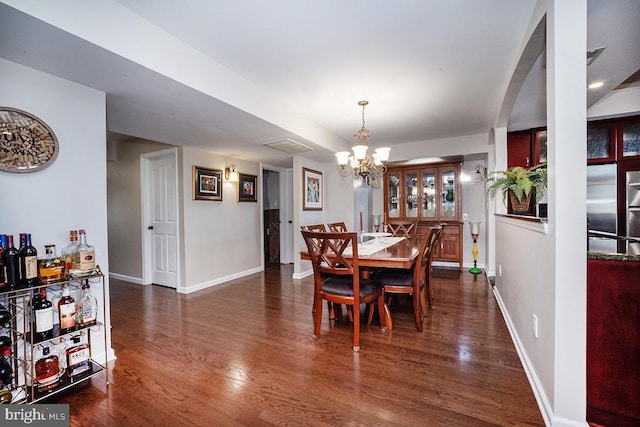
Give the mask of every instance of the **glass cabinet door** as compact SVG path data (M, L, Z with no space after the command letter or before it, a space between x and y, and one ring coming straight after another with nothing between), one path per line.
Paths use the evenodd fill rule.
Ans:
M405 174L405 203L406 201L405 210L405 217L410 218L417 218L418 216L419 201L418 184L418 175L417 171L406 171Z
M387 178L388 196L387 205L388 218L400 218L400 172L394 172L386 174Z
M421 170L422 184L422 207L421 218L436 218L436 179L435 170Z
M444 219L452 219L456 218L456 206L458 195L456 192L456 186L455 184L456 174L454 170L447 169L443 169L441 175L442 190L441 197L441 217Z

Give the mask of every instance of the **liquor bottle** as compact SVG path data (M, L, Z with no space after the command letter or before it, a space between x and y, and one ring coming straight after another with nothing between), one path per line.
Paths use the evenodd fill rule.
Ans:
M37 386L37 390L41 392L50 390L58 385L60 376L59 367L59 360L57 356L50 353L49 347L44 347L42 351L42 357L35 364L35 369Z
M11 338L8 336L4 335L0 335L0 353L4 351L5 348L10 348L12 343Z
M20 281L22 287L29 287L36 286L38 282L38 274L37 251L35 247L31 243L31 234L25 233L25 238L24 243L19 251L20 269Z
M90 359L90 348L88 344L80 341L80 335L72 336L73 345L67 349L66 353L67 355L67 373L69 377L77 375L90 369L91 368Z
M3 253L6 247L7 243L6 234L0 234L0 292L4 291L6 286L5 279L5 270L3 257Z
M74 258L74 261L70 273L71 277L78 277L90 275L95 272L95 250L93 246L87 244L86 239L86 234L84 229L78 230L79 236L79 241L76 250L77 254Z
M64 260L57 256L55 244L45 244L45 250L46 254L45 258L39 261L38 272L39 281L42 283L51 283L64 280L66 277L66 268Z
M11 381L13 373L13 369L10 362L7 358L11 356L11 349L7 347L3 349L2 353L0 353L0 382L4 384L8 387L11 385Z
M53 336L54 314L52 302L46 299L46 288L43 287L39 289L39 294L35 297L33 302L34 316L34 338L35 342L38 342L52 338Z
M75 300L70 296L70 292L67 284L62 284L62 294L60 299L58 302L58 309L60 325L60 333L65 334L74 330L76 326L76 309Z
M4 307L4 306L0 305L0 328L7 327L8 327L12 316L11 312Z
M69 238L70 242L62 251L62 255L64 259L67 273L70 273L73 263L73 261L77 253L77 247L78 243L77 230L70 230Z
M19 285L19 251L14 247L13 240L13 235L7 235L7 246L3 252L3 261L5 269L5 287L9 290L17 289Z
M87 279L82 286L83 295L77 305L77 323L82 327L94 325L97 320L98 303L96 297L90 294L90 286Z

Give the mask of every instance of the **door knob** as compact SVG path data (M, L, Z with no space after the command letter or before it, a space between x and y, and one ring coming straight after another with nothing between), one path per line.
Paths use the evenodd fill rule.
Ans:
M152 230L155 228L151 225L147 227L148 230Z

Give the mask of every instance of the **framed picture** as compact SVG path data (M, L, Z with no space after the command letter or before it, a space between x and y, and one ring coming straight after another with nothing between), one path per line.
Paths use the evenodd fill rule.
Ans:
M323 210L323 189L322 172L315 171L307 168L303 168L303 210Z
M193 200L205 200L222 201L222 170L215 170L197 166L193 166L192 169L193 191Z
M238 193L237 202L257 202L257 176L239 173L238 188Z

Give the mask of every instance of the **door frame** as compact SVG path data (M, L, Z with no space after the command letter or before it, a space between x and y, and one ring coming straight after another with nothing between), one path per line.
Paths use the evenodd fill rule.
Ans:
M293 212L293 201L291 196L293 193L293 188L291 174L292 168L285 168L263 164L261 164L261 177L264 170L279 172L280 202L279 216L280 224L280 264L286 264L293 263L293 234L288 228L293 225L286 218L292 218ZM263 213L264 206L261 206L261 229L264 229ZM261 236L262 242L262 248L264 252L264 236ZM264 181L261 190L264 195ZM262 266L264 270L265 265L263 257Z
M177 260L176 291L180 291L182 287L182 241L180 207L179 200L182 192L179 184L178 149L176 147L140 155L141 208L142 275L142 284L147 285L152 284L153 247L151 240L151 234L147 232L147 226L151 219L151 197L152 191L150 188L151 183L148 179L149 166L152 161L158 160L164 157L171 158L174 162L176 189L176 196L175 205L178 225L176 233L177 241Z

